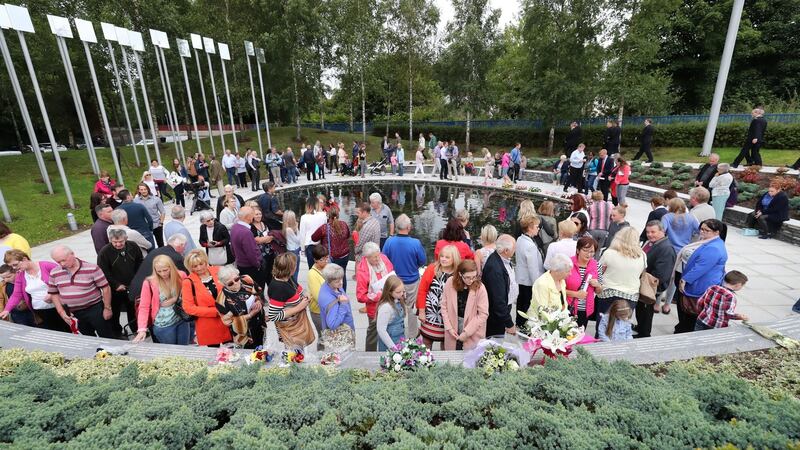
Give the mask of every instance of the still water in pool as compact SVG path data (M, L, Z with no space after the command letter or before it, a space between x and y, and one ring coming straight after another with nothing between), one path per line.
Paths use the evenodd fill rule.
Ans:
M412 228L411 235L421 240L430 261L433 257L433 249L448 219L454 216L456 209L466 208L470 216L466 229L477 247L481 228L488 223L494 225L500 234L506 233L518 235L517 215L520 202L527 198L531 198L537 208L545 198L537 196L533 198L516 193L458 186L445 186L437 184L425 184L421 181L417 183L410 182L392 183L369 183L328 186L296 190L281 194L282 205L285 209L294 211L299 219L305 211L305 203L307 198L321 193L334 198L341 210L340 217L353 228L356 221L356 207L364 202L368 202L369 195L374 192L380 193L384 203L388 205L396 218L401 214L406 214L412 219ZM568 211L557 202L556 207L556 218L563 218Z

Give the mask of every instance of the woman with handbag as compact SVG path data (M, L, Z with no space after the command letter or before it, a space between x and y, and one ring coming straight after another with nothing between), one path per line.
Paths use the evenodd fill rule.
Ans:
M215 266L221 266L231 264L234 260L232 251L230 247L230 234L228 228L223 225L216 220L213 211L208 210L200 212L200 220L201 224L199 236L199 243L206 251L209 264Z
M321 314L321 323L322 329L320 341L325 349L338 351L355 349L355 329L350 302L343 288L345 273L341 267L335 264L328 264L322 271L322 275L325 281L320 288L318 299Z
M594 319L595 303L595 296L602 288L598 267L598 263L594 256L597 250L598 244L592 237L583 237L578 240L576 254L571 257L573 265L570 275L566 279L566 288L567 302L570 312L576 319L579 326L587 327L589 319Z
M183 280L181 292L183 309L187 314L196 317L196 333L198 345L216 347L223 343L230 342L232 338L229 328L224 324L217 309L216 300L222 290L222 285L219 281L217 276L219 268L210 266L206 254L200 249L194 249L184 259L185 267L191 272L189 276Z
M268 305L267 320L275 323L279 337L288 350L302 350L316 340L312 325L307 313L307 308L310 301L308 296L301 286L294 282L291 276L296 265L295 255L287 252L277 257L273 267L273 282L268 285Z
M600 273L603 277L602 290L596 297L595 312L605 314L615 300L622 299L628 301L631 310L635 310L639 295L641 284L641 274L647 269L647 259L639 244L639 232L633 227L625 227L617 233L614 239L599 260Z
M338 265L346 272L349 258L351 232L347 223L339 219L339 208L336 206L330 206L327 213L328 221L316 229L311 236L312 241L317 241L324 247L328 249L331 262ZM346 278L345 279L343 288L346 292L347 287Z
M472 260L464 260L459 265L455 274L445 284L441 308L445 331L444 344L444 350L468 350L476 347L479 341L485 338L486 332L486 323L489 313L489 307L488 294L478 274L478 264Z
M256 286L252 278L247 275L241 276L239 270L233 265L228 265L220 268L218 274L219 281L224 286L221 294L217 296L217 308L224 323L231 328L234 344L241 348L253 349L264 344L264 337L263 290Z
M192 324L182 308L181 298L182 284L186 274L178 270L172 259L166 255L159 255L153 261L153 271L151 276L147 277L143 283L137 315L138 330L133 342L142 342L146 337L149 326L157 343L179 345L189 345L192 340Z

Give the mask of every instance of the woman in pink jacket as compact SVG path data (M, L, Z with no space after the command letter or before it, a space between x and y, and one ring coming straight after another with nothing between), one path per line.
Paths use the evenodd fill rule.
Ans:
M32 326L37 326L55 331L69 332L69 328L49 300L47 289L51 271L59 265L49 261L32 261L26 252L15 249L6 252L4 256L4 262L17 272L14 282L14 289L4 309L0 315L0 319L4 319L10 315L16 323ZM41 323L37 325L31 313L35 314Z
M144 340L149 326L152 326L152 332L158 343L178 345L190 345L192 338L192 323L183 320L175 311L174 307L181 295L182 281L187 275L183 272L178 270L172 259L166 255L159 255L153 261L153 274L143 282L137 316L138 332L133 341L137 343Z
M459 264L455 274L445 284L441 306L441 311L445 330L444 337L444 350L468 350L476 347L479 341L485 338L486 332L486 323L489 314L488 292L478 276L477 265L473 260L464 260Z
M576 248L576 254L571 257L572 263L572 270L566 280L566 287L567 301L570 313L576 317L578 325L586 327L595 310L595 294L603 289L598 271L598 262L594 258L598 245L592 237L584 236L577 241Z

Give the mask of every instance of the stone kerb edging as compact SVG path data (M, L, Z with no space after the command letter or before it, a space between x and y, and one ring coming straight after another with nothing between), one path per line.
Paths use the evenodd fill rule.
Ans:
M774 342L762 337L743 325L734 324L728 328L694 332L677 335L667 335L616 343L595 343L582 347L595 357L606 361L624 360L634 364L647 364L766 349L777 346ZM129 342L78 335L36 328L0 321L0 348L20 348L30 351L36 350L59 353L70 359L81 358L93 358L98 348L103 348L113 353L126 352L129 357L139 360L148 360L167 357L181 357L195 360L212 361L218 350L214 348L146 343L133 344ZM359 368L378 370L380 353L356 351L343 355L342 368ZM765 325L783 335L800 340L800 315L794 314L790 317ZM463 351L434 351L435 358L441 363L461 364L463 360ZM244 359L250 354L251 350L235 350Z
M780 231L775 238L781 241L800 246L800 220L791 219L784 223ZM726 208L723 217L723 221L728 224L740 228L745 228L747 216L754 210L748 208L739 206L735 206L730 208ZM649 202L652 196L664 194L664 189L634 183L630 183L627 195L628 197ZM552 173L544 171L527 169L522 171L522 180L550 183L552 182ZM678 197L688 202L689 198L688 194L678 192Z

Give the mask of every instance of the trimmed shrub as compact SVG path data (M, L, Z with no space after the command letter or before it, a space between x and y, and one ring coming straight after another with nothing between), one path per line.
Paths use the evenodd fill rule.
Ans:
M642 175L638 172L631 172L629 176L630 179L637 179Z
M739 182L738 184L737 182L738 189L740 193L753 193L757 192L760 187L758 184L752 183L743 182Z
M648 169L646 173L650 175L659 175L662 173L663 169L659 168L652 168L652 167Z
M755 193L749 192L740 192L738 195L738 201L740 202L744 202L752 199L755 197Z
M680 162L676 162L672 164L672 169L677 171L677 170L688 166L686 163Z
M800 437L800 405L793 397L773 398L766 392L731 374L694 371L680 365L665 367L657 378L651 371L622 362L610 363L594 360L583 352L577 359L549 361L542 367L497 374L487 379L481 372L443 364L431 370L396 375L370 374L364 371L305 368L261 370L255 365L212 376L203 370L184 377L159 378L142 376L138 362L117 370L117 375L83 384L70 377L59 377L40 363L24 362L0 384L3 402L0 418L5 426L0 443L19 448L59 447L65 443L83 449L128 448L416 448L570 448L659 449L728 447L747 448L792 448ZM90 361L99 366L107 361Z
M681 190L685 187L683 182L681 181L675 180L677 181L672 181L671 185L670 183L670 188L676 190Z
M800 210L800 197L794 197L789 200L789 204L792 209Z
M686 173L690 173L694 170L691 166L687 165L684 165L676 169L673 165L673 170L680 174Z
M678 173L675 177L676 180L686 181L694 178L694 177L691 173L687 173L683 172L685 173Z
M675 172L673 170L669 169L664 169L661 173L662 176L672 178L675 176Z
M656 183L660 185L666 185L670 183L671 182L671 178L670 177L660 176L656 178Z
M651 164L651 168L659 169L664 167L664 164L661 162L656 161Z
M647 174L642 176L641 175L640 180L643 182L650 182L654 180L656 178L652 175Z

